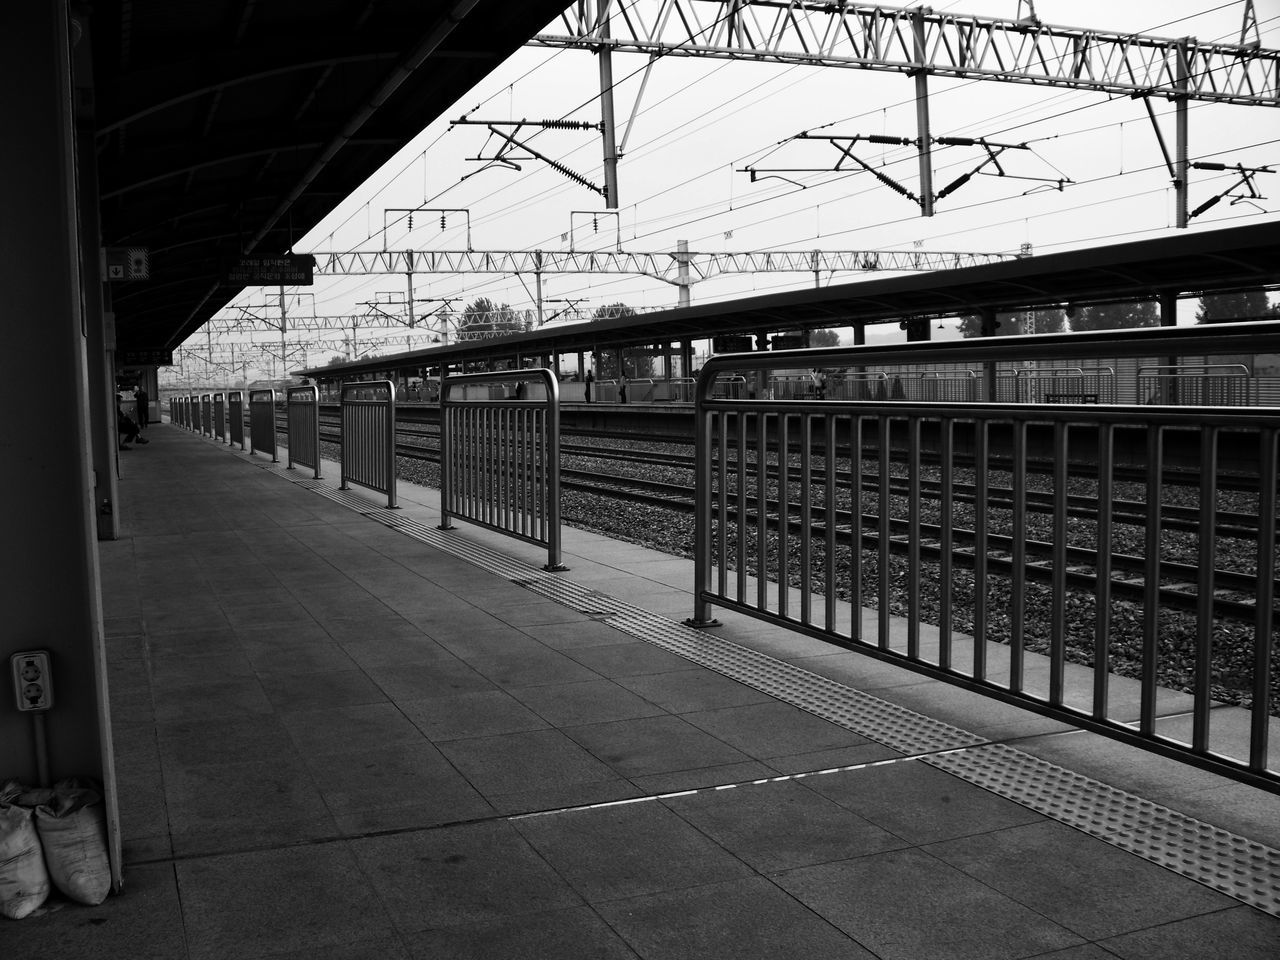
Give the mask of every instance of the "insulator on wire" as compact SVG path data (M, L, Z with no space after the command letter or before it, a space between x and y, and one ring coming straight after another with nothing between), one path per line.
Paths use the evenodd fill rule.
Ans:
M937 199L942 199L955 190L969 181L973 174L967 173L961 176L948 185L942 190L937 193Z
M1188 219L1194 218L1205 212L1217 204L1222 199L1221 195L1212 198L1202 204L1190 213Z
M408 216L407 222L408 228L411 231L413 228L413 215L411 211Z
M446 215L442 213L440 217L440 226L442 233L446 228Z

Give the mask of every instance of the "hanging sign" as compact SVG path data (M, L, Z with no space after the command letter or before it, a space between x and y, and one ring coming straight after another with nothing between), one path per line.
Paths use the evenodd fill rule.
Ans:
M312 285L315 261L311 255L288 254L274 257L241 257L228 269L227 282L233 285Z

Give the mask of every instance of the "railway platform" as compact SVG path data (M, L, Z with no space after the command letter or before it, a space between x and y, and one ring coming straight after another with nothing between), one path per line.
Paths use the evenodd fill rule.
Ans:
M123 453L121 540L100 543L114 745L125 848L125 889L94 909L52 899L43 913L0 927L0 956L197 960L479 958L803 958L1140 960L1227 955L1239 960L1280 956L1280 798L803 637L729 614L714 631L690 629L692 562L566 527L562 573L542 570L545 551L466 524L441 532L436 492L400 483L398 511L365 494L166 425L154 425L148 447Z

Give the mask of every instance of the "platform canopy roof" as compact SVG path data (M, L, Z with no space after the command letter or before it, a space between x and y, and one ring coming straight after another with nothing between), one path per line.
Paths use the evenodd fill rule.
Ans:
M111 292L121 350L171 350L202 325L244 285L227 280L241 256L277 258L396 152L566 7L565 0L177 0L97 0L76 14L77 120L91 130L96 142L102 245L148 252L149 279L114 281Z
M555 327L480 341L469 341L307 371L311 375L359 375L401 366L452 363L519 351L527 355L589 351L597 347L657 344L722 335L768 333L976 314L984 310L1006 312L1156 298L1165 293L1195 295L1280 286L1280 220L1247 226L1194 232L952 270L861 280L849 283Z

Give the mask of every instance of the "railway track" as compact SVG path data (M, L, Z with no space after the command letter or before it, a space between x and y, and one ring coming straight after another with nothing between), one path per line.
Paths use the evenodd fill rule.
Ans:
M647 467L658 466L695 470L694 456L665 452L658 458L651 452L561 442L561 454ZM1164 503L1160 509L1161 530L1198 534L1202 523L1198 508ZM1215 531L1219 536L1253 540L1257 534L1257 514L1226 511L1216 513ZM1112 499L1111 518L1113 523L1145 528L1149 511L1145 502L1118 497ZM1098 511L1097 498L1078 494L1066 494L1063 499L1067 517L1096 523ZM1022 495L1026 511L1050 516L1057 508L1056 494L1047 491L1025 490ZM990 510L1014 510L1017 496L1011 487L988 484L986 502ZM977 501L975 484L953 481L950 493L955 502L973 504ZM941 500L942 481L920 477L917 481L921 495L931 500ZM433 449L438 463L438 434L407 431L403 435L437 442L436 446L419 448L406 443L403 450ZM893 496L909 496L910 482L903 478L889 478L889 493ZM879 492L879 474L865 472L861 477L862 489L867 492ZM851 471L836 471L836 482L851 487L855 478ZM827 477L825 469L812 469L810 475L813 485L825 484ZM777 464L767 464L766 477L776 481L780 474ZM757 466L750 462L745 465L746 476L755 478ZM331 434L325 438L336 443L338 434ZM879 454L875 451L868 451L873 462ZM789 478L795 483L799 468Z
M603 497L691 515L696 508L691 485L561 466L561 489L587 496ZM816 544L831 542L850 549L857 528L860 549L879 552L882 539L879 516L837 509L829 516L825 507L811 506L807 520L795 507L766 496L763 502L766 529L776 534L793 530L807 521L809 535ZM1052 583L1054 544L1025 538L1020 545L1010 536L986 530L983 557L990 572L1013 577L1020 566L1029 582ZM978 535L973 529L922 522L915 524L920 558L940 563L944 536L949 537L953 562L972 568L977 562ZM1250 623L1256 617L1256 604L1249 599L1256 590L1256 578L1244 573L1216 569L1213 582L1215 614ZM1161 560L1156 594L1162 606L1194 612L1199 607L1199 568L1193 564ZM1112 595L1141 603L1147 598L1145 558L1115 551L1109 555L1109 584ZM1069 588L1093 594L1097 588L1098 551L1065 545L1056 549L1068 563L1064 579ZM609 451L573 446L575 456L647 466L671 466L692 471L692 458L664 455L661 459L634 451ZM740 506L750 523L760 513L761 499L729 490L722 514L718 495L712 505L726 521L738 523ZM1162 505L1162 528L1197 533L1199 512L1191 508ZM904 518L888 519L887 551L893 556L907 556L913 524ZM1113 507L1113 522L1146 527L1146 504L1117 500ZM1232 519L1218 528L1223 536L1256 537L1256 519L1243 514L1224 514ZM439 449L422 443L397 442L396 456L439 464ZM1097 521L1096 501L1076 494L1065 497L1068 515ZM1026 510L1051 514L1056 508L1053 493L1025 491ZM988 489L987 507L1013 509L1015 502L1011 488ZM976 503L974 485L952 484L952 495L957 502ZM941 482L916 479L921 492L941 500ZM912 487L907 479L890 480L890 494L906 496ZM862 475L863 490L879 492L879 477ZM338 443L340 433L322 429L321 441ZM810 471L811 484L825 483L824 472ZM767 477L776 481L780 474L776 465L767 466ZM837 472L838 481L852 483L852 474ZM788 471L789 482L799 480L799 472Z

